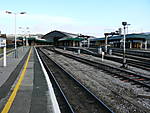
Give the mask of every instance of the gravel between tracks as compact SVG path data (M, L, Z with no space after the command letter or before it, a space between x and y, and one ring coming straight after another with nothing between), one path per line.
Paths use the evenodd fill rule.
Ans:
M120 80L118 79L120 78L115 78L108 74L102 71L91 66L89 66L71 59L65 57L61 55L56 54L52 52L48 52L51 54L49 56L61 65L68 71L74 75L74 77L80 81L96 95L107 105L116 113L149 113L150 109L150 98L142 98L137 96L142 95L150 95L150 92L146 92L143 88L137 88L137 86L133 85L131 85L131 83L124 82ZM82 57L86 57L86 58L95 60L96 59L92 56L86 55L87 56L79 55ZM97 58L95 58L99 61L101 61L101 59ZM74 53L70 52L68 52L72 54Z

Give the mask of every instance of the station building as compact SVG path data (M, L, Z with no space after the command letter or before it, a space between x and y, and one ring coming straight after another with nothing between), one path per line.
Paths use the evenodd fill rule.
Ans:
M127 34L126 37L126 48L140 48L138 49L146 48L144 49L150 48L150 34L148 33L141 33L139 34ZM123 40L124 36L122 35L120 36L114 36L108 37L108 45L115 48L122 48L123 46ZM104 37L102 38L95 38L90 40L90 46L94 47L98 47L106 45L105 44L105 39Z
M42 39L40 38L44 35L38 34L34 34L36 35L31 35L23 37L22 36L18 37L17 38L17 44L19 45L27 45L31 46L38 45L46 45L51 43L47 41L48 40ZM20 41L20 44L19 43Z
M86 39L86 38L90 36L87 36L79 34L67 33L68 32L56 31L57 30L53 31L43 36L42 38L48 40L46 41L52 42L50 43L56 46L66 46L77 47L81 46L81 41Z

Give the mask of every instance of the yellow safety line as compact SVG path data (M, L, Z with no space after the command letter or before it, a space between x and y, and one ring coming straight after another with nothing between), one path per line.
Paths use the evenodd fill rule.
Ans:
M27 59L24 65L24 67L21 74L19 79L13 91L6 104L1 113L8 113L16 96L18 91L23 79L26 72L26 71L28 64L31 54L31 50L32 52L31 48Z

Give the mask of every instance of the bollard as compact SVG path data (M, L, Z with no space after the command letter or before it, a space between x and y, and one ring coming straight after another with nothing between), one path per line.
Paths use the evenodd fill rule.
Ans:
M80 49L78 49L78 54L80 54Z
M112 49L109 49L109 55L112 55Z
M124 58L123 60L123 64L124 68L128 68L127 59L128 58Z
M98 48L98 54L102 54L102 48Z
M104 58L104 52L102 52L102 62Z

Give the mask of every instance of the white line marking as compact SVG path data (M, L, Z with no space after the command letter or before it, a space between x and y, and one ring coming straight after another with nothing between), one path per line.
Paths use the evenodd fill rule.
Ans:
M43 63L42 62L36 49L35 47L35 49L36 53L38 57L40 63L45 76L47 83L49 91L49 94L52 102L53 108L54 113L61 113L60 110L56 97L51 83L48 75L45 68L44 67Z

